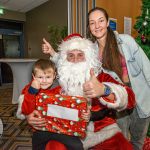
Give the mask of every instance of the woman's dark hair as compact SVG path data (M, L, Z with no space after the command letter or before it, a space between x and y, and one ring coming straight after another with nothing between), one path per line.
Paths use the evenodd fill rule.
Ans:
M119 50L117 42L116 37L112 29L108 26L107 29L107 34L106 41L103 52L102 57L102 65L104 69L107 69L115 72L120 78L121 80L122 78L122 71L121 58L122 56ZM87 37L94 42L96 41L96 37L93 36L90 30L89 23L89 18L90 14L96 11L101 11L104 15L107 21L109 20L109 17L107 11L105 9L98 7L94 7L96 8L91 9L88 14L87 23Z

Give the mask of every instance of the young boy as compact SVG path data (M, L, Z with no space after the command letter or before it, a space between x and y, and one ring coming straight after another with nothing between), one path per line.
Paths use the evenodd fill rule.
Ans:
M32 75L33 79L29 84L25 86L25 87L22 91L22 93L20 97L19 98L19 103L21 103L21 105L18 111L17 112L17 117L21 119L23 119L26 117L23 115L28 115L35 110L35 96L40 93L42 92L46 92L47 91L51 92L51 90L50 88L52 85L56 75L56 70L55 66L51 61L43 59L40 59L36 61L33 67ZM54 92L53 89L52 92Z
M28 115L33 112L36 108L35 103L36 105L35 98L36 96L41 93L46 93L46 92L54 94L58 94L60 91L60 86L54 87L56 88L51 88L54 80L56 76L56 69L54 63L53 64L50 60L40 59L34 63L32 74L33 78L33 80L27 85L26 85L22 92L19 102L21 102L20 107L20 109L18 105L17 117L21 119L25 118L24 115ZM44 150L46 145L48 141L53 140L58 141L66 145L67 148L68 146L68 149L71 149L72 147L77 150L82 150L83 148L82 144L79 138L78 137L61 134L54 133L46 131L40 131L36 130L38 131L33 132L32 142L33 150L35 149L38 150Z

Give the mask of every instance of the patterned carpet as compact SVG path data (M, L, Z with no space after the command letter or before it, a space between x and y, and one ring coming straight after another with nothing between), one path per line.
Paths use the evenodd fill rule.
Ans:
M0 138L0 150L30 150L32 149L31 144L31 137L32 133L30 128L27 124L25 120L23 121L20 120L15 117L15 116L17 105L15 105L11 104L11 102L12 88L6 88L8 89L2 88L0 88L0 118L2 119L3 125L3 133L1 137Z

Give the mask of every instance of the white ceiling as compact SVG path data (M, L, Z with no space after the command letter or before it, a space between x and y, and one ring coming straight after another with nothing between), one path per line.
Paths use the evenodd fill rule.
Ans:
M44 3L48 1L49 0L0 0L0 8L2 8L15 11L22 12L24 13Z

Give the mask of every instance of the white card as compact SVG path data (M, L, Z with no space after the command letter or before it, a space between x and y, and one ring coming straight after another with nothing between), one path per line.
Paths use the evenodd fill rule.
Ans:
M69 108L56 105L50 104L48 104L47 115L48 116L56 117L60 118L74 121L78 121L79 120L78 115L78 110L76 109Z

